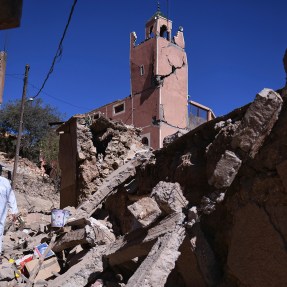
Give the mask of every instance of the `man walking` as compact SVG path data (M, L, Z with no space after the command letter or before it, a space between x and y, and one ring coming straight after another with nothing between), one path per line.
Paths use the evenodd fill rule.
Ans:
M4 229L8 208L9 208L13 216L13 220L15 221L17 216L18 210L15 195L11 187L9 180L1 176L2 174L2 167L0 164L0 265L2 262L2 256L1 258L2 252L2 245Z

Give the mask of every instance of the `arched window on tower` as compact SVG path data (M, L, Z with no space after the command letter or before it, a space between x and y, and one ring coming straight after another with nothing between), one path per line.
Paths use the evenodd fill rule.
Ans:
M166 25L162 25L160 29L160 36L168 40L169 40L169 32L167 30L167 26Z

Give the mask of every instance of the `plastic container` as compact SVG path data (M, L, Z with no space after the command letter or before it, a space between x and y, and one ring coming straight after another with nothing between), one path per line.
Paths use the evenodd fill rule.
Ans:
M68 210L54 209L51 212L51 227L64 227L64 226L66 223L67 219L70 215L70 212Z

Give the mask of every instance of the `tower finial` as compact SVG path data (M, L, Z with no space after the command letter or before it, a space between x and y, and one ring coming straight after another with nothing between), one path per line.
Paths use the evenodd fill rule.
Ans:
M157 3L157 12L160 12L160 0L158 0Z

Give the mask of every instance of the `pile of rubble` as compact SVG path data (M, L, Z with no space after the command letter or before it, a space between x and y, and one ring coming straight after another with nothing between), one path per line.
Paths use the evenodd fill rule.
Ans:
M262 90L252 103L234 111L227 115L204 124L184 135L157 151L146 150L116 163L116 168L111 168L96 186L96 192L86 190L82 202L77 208L66 207L70 216L64 228L52 228L47 217L34 219L26 226L7 233L10 241L14 240L11 256L17 257L16 250L20 250L25 255L34 253L36 244L47 243L48 247L43 255L31 266L15 280L14 265L8 262L0 270L3 286L47 286L60 287L81 286L132 287L155 286L179 287L196 286L286 286L287 255L286 251L287 233L285 219L287 215L287 156L286 152L287 138L287 101L285 88L278 93L268 89ZM115 148L110 147L110 153L105 152L103 159L96 156L94 145L85 140L77 150L83 150L82 162L95 156L90 164L100 165L110 160L108 155L117 151L116 146L123 144L114 124L102 131L102 141L110 135L116 135ZM55 256L45 259L50 249ZM97 131L97 121L90 125ZM22 249L16 248L15 244L22 244ZM113 166L114 157L108 166ZM85 188L89 188L85 180ZM36 215L27 214L31 218ZM47 260L53 261L48 265Z
M44 174L42 170L35 164L24 158L20 158L18 164L18 169L16 181L15 190L20 217L25 222L13 222L11 216L8 216L5 227L5 233L3 243L5 249L4 254L3 263L0 267L0 286L17 286L15 279L17 268L12 263L17 259L21 259L33 249L43 238L47 237L47 227L50 223L50 217L51 209L59 207L59 193L55 188L55 186L48 176ZM10 159L6 154L1 152L0 155L0 164L4 166L2 176L8 178L13 168L13 159Z
M38 201L40 197L40 201L45 200L51 201L49 202L48 207L52 206L56 207L59 205L59 201L60 195L52 179L40 168L36 164L32 162L27 159L20 157L18 162L17 175L15 185L15 190L18 195L17 198L23 208L27 208L27 204L30 200L33 203ZM6 153L0 152L0 164L4 167L3 172L3 177L9 178L9 173L11 174L13 169L14 159L9 158ZM33 207L28 205L28 209L31 209Z

